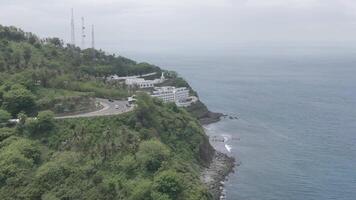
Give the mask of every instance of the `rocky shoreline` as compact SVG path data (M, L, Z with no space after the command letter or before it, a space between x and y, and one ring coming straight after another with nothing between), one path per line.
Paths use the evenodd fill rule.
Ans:
M224 188L224 184L228 175L234 171L235 163L235 159L225 154L225 145L221 146L213 143L209 140L209 147L203 147L205 148L212 149L212 151L207 151L206 153L210 154L209 159L210 161L207 167L203 168L201 172L201 180L207 187L212 195L214 200L220 200L225 199ZM236 119L238 118L210 111L205 104L200 101L196 102L198 103L193 104L189 107L187 109L190 113L198 119L202 126L205 126L214 123L219 122L223 118Z
M201 173L201 180L208 188L212 195L214 200L220 200L225 199L225 195L223 192L224 188L224 184L227 179L227 177L230 173L234 172L235 163L235 159L215 150L215 153L209 167L203 169Z
M208 167L202 169L201 174L201 180L207 187L212 195L214 200L221 200L225 199L224 186L226 180L229 174L234 172L234 167L237 165L234 158L227 155L221 152L220 151L218 146L211 144L214 149L214 154ZM206 125L214 123L220 121L222 117L227 116L220 113L216 113L209 111L204 117L199 119L202 125Z
M214 123L219 122L224 115L225 114L220 113L216 113L214 112L208 111L205 115L199 118L199 120L202 125L206 125Z

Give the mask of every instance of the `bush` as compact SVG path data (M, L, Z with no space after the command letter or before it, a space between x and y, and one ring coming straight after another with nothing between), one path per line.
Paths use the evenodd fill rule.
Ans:
M54 113L51 111L42 111L38 113L37 117L39 129L45 131L49 131L53 129L55 125L54 122Z
M16 116L19 112L23 111L28 114L30 114L34 112L35 108L35 98L33 94L28 90L22 86L20 87L14 87L13 85L12 89L4 93L3 98L3 107L13 115L11 116Z
M6 139L13 135L15 135L15 133L14 129L8 128L0 128L0 142L1 142Z
M4 110L0 109L0 127L1 127L7 124L8 122L11 118L11 114L8 112Z
M129 199L130 200L152 200L151 196L151 192L152 182L148 180L141 180L143 181L139 181L133 191Z
M33 135L47 133L53 130L55 126L54 117L54 116L53 112L49 111L41 111L43 112L39 112L36 119L31 119L27 120L25 124L25 128L30 135Z
M170 152L167 146L156 140L151 140L149 141L145 141L140 144L139 149L136 155L137 157L138 162L140 163L143 168L150 172L154 172L158 170L161 166L163 161L167 160L170 154Z
M172 171L163 171L154 178L153 189L156 192L165 195L169 196L172 199L177 199L182 190L182 185L181 180L179 176L176 172Z

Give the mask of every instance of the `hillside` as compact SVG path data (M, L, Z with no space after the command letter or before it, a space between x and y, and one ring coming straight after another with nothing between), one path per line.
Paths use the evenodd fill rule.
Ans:
M185 110L177 108L174 104L163 104L159 101L154 101L144 94L139 99L137 109L133 112L118 116L60 120L54 120L45 113L40 113L37 121L29 119L13 128L0 128L0 181L0 199L145 199L211 199L211 196L205 187L199 182L199 169L209 162L212 151L204 132L196 120L189 115Z
M40 39L32 33L27 33L14 27L6 27L0 26L0 99L2 106L6 109L14 116L18 114L20 110L29 115L34 115L39 110L51 109L56 112L60 112L67 109L71 109L80 101L89 97L124 98L131 95L131 91L127 90L124 85L109 83L105 81L105 77L114 74L121 76L143 74L151 72L160 72L161 68L145 63L137 63L129 59L111 54L107 54L101 50L89 49L82 50L79 48L68 44L65 46L61 40L57 38ZM76 103L71 105L74 99Z
M0 195L0 199L109 199L155 200L213 199L212 195L200 181L200 172L202 168L208 166L215 153L197 118L193 117L187 110L178 107L174 104L166 104L143 93L137 93L137 107L131 112L115 116L56 120L52 111L59 112L94 97L100 97L120 99L132 95L135 91L129 90L123 85L106 82L104 77L112 74L125 75L141 74L162 71L158 67L144 63L137 63L129 59L113 55L109 55L100 50L88 49L83 50L70 45L65 46L59 38L40 39L31 33L26 33L13 27L0 27ZM16 117L21 120L16 125L7 123L8 119ZM188 84L176 76L173 80L178 78L184 84Z

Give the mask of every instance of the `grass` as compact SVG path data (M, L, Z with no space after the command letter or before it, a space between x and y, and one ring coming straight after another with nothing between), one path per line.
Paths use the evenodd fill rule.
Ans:
M40 87L36 90L36 94L39 99L45 98L52 99L60 98L65 97L70 97L87 96L91 96L94 94L90 92L81 92L68 90L62 89L46 88Z

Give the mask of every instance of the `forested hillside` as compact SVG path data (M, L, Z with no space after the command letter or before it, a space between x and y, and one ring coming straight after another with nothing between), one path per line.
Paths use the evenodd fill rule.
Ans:
M55 38L40 39L35 35L31 33L27 33L14 27L5 27L0 25L0 104L15 117L21 110L30 115L35 114L38 110L42 110L52 106L59 102L65 102L67 97L70 101L90 96L101 97L122 98L130 95L130 91L123 85L105 82L105 77L109 75L116 74L120 76L143 74L153 72L160 72L160 68L146 63L138 63L126 58L112 54L108 54L100 50L90 49L81 50L80 48L68 44L64 45L62 40Z
M196 119L192 118L185 110L178 108L173 104L163 104L144 95L139 98L137 109L133 112L118 116L60 120L53 120L49 113L40 113L37 121L28 119L11 128L4 127L0 129L0 199L91 199L95 200L104 199L160 200L179 199L211 199L211 196L199 180L199 169L209 161L209 150L211 148L203 131Z
M137 63L131 60L92 49L81 50L71 45L64 46L62 41L56 38L42 40L30 33L25 33L13 27L0 27L0 195L0 199L5 200L19 199L24 200L65 200L76 199L98 200L102 199L143 200L199 200L212 199L212 196L199 179L199 172L202 167L208 165L214 152L199 122L184 109L178 107L174 104L166 104L143 93L137 94L138 101L134 111L114 116L71 119L55 119L53 112L43 110L62 98L78 98L101 97L119 98L126 97L130 92L124 86L108 83L102 78L110 74L127 75L161 71L158 67L143 63ZM16 116L20 121L16 124L12 124L7 121Z

